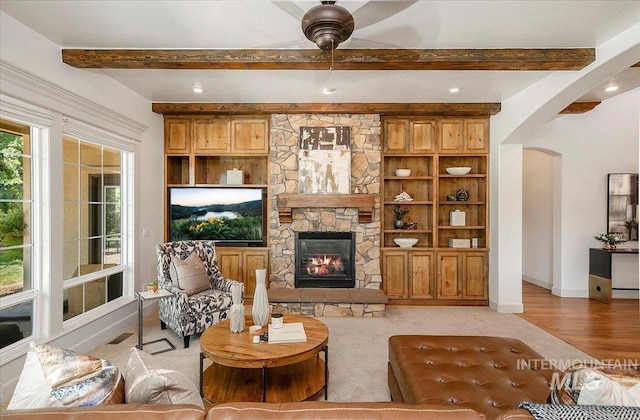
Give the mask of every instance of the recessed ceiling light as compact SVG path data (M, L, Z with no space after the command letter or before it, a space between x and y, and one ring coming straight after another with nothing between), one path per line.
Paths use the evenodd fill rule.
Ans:
M327 95L330 94L334 93L336 90L336 88L326 87L322 89L322 93Z
M457 87L453 87L449 89L449 92L452 93L458 93L460 90L461 89Z
M606 92L612 92L618 90L619 87L615 85L611 85L613 86L609 86L606 88L605 89Z
M197 87L193 87L192 90L195 93L203 93L204 91L204 89L200 87L196 86Z

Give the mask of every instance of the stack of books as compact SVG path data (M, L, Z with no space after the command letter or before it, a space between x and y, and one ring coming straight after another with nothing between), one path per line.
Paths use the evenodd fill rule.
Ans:
M306 342L307 339L302 322L296 322L292 323L284 323L282 328L272 328L271 324L269 324L268 337L268 343L285 343Z

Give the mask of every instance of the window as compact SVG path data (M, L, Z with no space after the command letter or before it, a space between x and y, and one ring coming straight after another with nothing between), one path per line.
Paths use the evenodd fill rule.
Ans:
M34 262L33 235L34 221L33 212L34 208L32 178L32 155L30 127L0 119L0 349L32 336L34 332L33 320L34 316L35 286L33 280Z
M122 255L124 217L122 209L123 175L122 167L126 157L126 153L117 149L70 137L63 137L63 158L64 219L63 266L64 290L63 317L65 321L102 306L123 296L124 264Z

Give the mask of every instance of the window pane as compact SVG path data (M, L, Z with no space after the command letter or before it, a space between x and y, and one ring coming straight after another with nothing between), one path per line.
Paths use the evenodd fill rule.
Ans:
M103 147L84 142L80 142L80 164L83 166L88 166L98 168L102 166L102 148Z
M0 251L0 296L8 295L22 291L31 289L31 247L21 247L17 248L6 249Z
M79 240L70 240L68 241L64 241L63 249L64 261L64 280L70 279L78 276L79 254Z
M79 178L78 171L79 167L76 165L64 164L64 201L71 202L75 202L79 201Z
M28 301L0 310L0 349L23 339L31 336L33 332L33 301Z
M109 236L105 238L105 253L104 258L105 266L110 264L117 265L121 264L121 236Z
M105 204L105 219L106 235L112 235L121 233L121 206L118 204Z
M85 312L95 308L102 305L106 302L106 278L102 278L86 283L84 288L85 296Z
M78 141L71 138L65 137L63 140L63 158L65 163L72 163L77 164L79 163L78 154L79 153L78 146Z
M80 204L76 202L72 203L64 203L64 239L67 240L75 239L76 241L79 237L79 225L78 223L80 211Z
M104 148L104 166L105 170L114 171L120 171L121 167L121 152L112 149Z
M0 199L7 200L22 200L24 196L23 190L24 180L23 178L25 170L30 171L30 166L28 160L24 163L24 136L6 131L0 131Z
M82 284L64 290L63 297L63 320L67 320L84 312L83 309L84 304L83 300L84 292L84 285Z
M121 272L107 277L108 287L107 292L108 290L108 301L111 301L120 297L123 296L123 273Z
M101 204L90 204L82 203L81 208L81 231L80 233L81 237L93 237L103 235L102 214L103 205Z

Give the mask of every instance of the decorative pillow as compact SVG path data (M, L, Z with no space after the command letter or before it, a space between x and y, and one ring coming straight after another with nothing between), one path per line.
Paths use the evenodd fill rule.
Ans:
M172 259L170 267L170 274L173 284L184 291L188 296L207 290L211 289L211 284L204 265L202 261L199 257L196 252L192 252L184 261L177 257Z
M125 373L125 394L127 403L156 404L194 404L204 409L203 401L195 384L183 373L164 368L161 363L148 354L133 347L131 351Z
M551 402L564 404L634 406L640 406L640 370L633 368L625 368L609 367L605 365L587 365L580 363L571 367L565 371L559 384L560 388L554 389L550 396Z
M13 409L52 407L74 407L124 403L124 387L122 376L117 368L107 361L49 345L39 345L32 342L31 347L26 357L25 363L8 408Z

